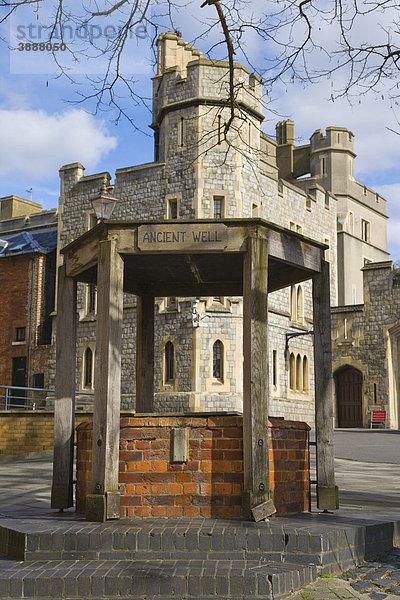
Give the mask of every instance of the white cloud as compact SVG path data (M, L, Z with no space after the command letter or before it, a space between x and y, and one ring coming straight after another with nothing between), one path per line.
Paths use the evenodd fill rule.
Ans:
M98 119L82 110L69 110L62 113L49 114L43 110L21 110L0 110L0 127L2 142L0 146L0 176L17 174L34 179L47 179L53 176L61 166L73 162L80 162L89 169L94 168L101 158L117 147L117 138L109 134L102 120Z

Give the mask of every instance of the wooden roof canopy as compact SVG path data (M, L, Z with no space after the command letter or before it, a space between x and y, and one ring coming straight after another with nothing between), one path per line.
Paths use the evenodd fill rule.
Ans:
M97 284L98 243L108 239L116 239L117 249L124 261L124 291L131 294L160 296L231 295L243 295L243 257L247 250L248 237L261 237L268 241L268 290L274 291L308 279L320 271L326 245L315 241L259 218L246 219L208 220L118 221L114 220L103 221L62 249L66 267L66 275L84 283Z

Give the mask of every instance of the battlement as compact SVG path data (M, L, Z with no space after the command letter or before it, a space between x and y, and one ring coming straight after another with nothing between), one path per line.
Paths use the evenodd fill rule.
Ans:
M325 136L321 129L316 130L312 135L310 139L311 148L311 155L316 152L325 151L336 151L340 150L350 152L355 156L354 151L354 134L346 128L342 127L327 127Z
M153 79L153 127L157 126L161 121L166 110L181 110L189 107L189 105L228 106L230 90L229 85L229 65L228 61L211 60L180 38L178 33L168 32L160 36L157 41L158 53L158 73ZM262 80L256 75L251 73L242 65L234 62L234 80L236 104L253 113L260 122L263 120L262 109Z
M182 39L179 32L167 32L160 35L157 41L158 58L157 67L157 75L162 75L169 69L177 69L182 73L186 71L188 63L205 56L203 54Z

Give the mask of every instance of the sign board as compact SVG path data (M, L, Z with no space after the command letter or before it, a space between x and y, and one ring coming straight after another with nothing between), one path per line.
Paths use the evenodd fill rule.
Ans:
M152 225L150 224L138 226L138 248L143 251L149 252L172 251L189 251L198 252L214 250L224 250L228 242L228 235L227 226L222 224L174 224Z
M386 425L386 411L376 411L372 410L371 413L371 429L373 423L385 423Z

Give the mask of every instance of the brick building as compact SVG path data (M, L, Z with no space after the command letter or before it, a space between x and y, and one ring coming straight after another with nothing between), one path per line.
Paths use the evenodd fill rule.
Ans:
M0 232L0 384L4 386L21 386L21 390L10 392L8 407L24 406L27 401L24 387L49 387L49 367L51 351L52 319L51 314L54 310L55 272L57 237L57 210L42 211L40 205L14 196L1 198ZM5 398L3 389L1 402L4 406Z

